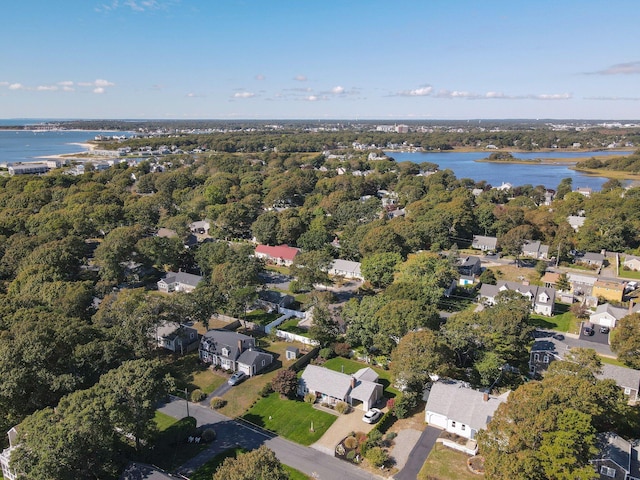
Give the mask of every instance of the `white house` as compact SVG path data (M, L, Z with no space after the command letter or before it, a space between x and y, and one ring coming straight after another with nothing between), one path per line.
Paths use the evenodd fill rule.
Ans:
M202 280L202 276L190 274L185 272L169 272L159 281L157 283L158 290L166 293L175 292L192 292Z
M618 321L624 317L633 313L640 311L640 304L630 306L629 308L624 308L616 307L608 303L600 305L596 308L595 312L590 315L590 323L611 328L616 327Z
M469 388L464 383L449 381L438 381L432 385L425 409L425 421L429 424L443 429L447 431L469 439L475 439L478 431L485 428L492 418L499 405L507 400L509 392L499 396L495 396Z
M509 290L518 292L531 301L534 312L542 315L553 316L556 292L554 288L535 286L514 282L499 280L496 285L482 284L479 295L481 300L488 304L494 305L497 302L495 298L500 292Z
M321 402L333 405L340 401L345 402L350 405L354 405L354 402L362 402L362 408L369 411L383 395L383 386L377 382L378 376L376 372L370 368L366 367L359 370L352 375L349 375L322 367L309 364L305 369L299 381L298 390L298 395L303 396L309 393L314 393Z
M640 271L640 257L632 255L626 255L626 256L623 262L623 267L625 267L629 269L629 270Z
M337 276L341 276L345 278L352 279L356 279L363 280L364 278L360 270L361 266L360 262L357 262L340 259L335 259L331 264L328 271L329 275Z

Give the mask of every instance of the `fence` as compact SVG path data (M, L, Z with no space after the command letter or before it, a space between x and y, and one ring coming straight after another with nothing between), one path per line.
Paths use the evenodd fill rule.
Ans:
M276 330L276 336L284 339L287 341L296 341L302 343L306 345L311 345L315 346L320 345L318 341L299 335L293 333L280 330Z
M266 334L269 334L273 328L278 326L284 322L286 320L294 316L290 313L286 313L280 317L267 325L264 328ZM283 310L285 309L280 309Z
M290 366L289 369L298 372L308 364L310 363L312 359L316 357L319 351L319 347L316 346L309 352L298 359L297 359L295 363Z
M439 441L441 440L443 445L449 448L460 451L469 455L475 455L477 452L477 444L474 449L469 448L465 445L461 445L453 441L446 439L438 439ZM471 442L472 444L475 442Z

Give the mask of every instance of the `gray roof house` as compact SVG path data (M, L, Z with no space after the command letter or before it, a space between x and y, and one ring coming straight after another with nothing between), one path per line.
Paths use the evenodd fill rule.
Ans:
M529 375L532 377L540 377L546 370L551 362L558 360L564 360L566 354L570 351L568 346L561 341L557 340L550 336L536 339L530 351L529 368ZM639 401L640 383L640 370L607 364L602 364L602 369L601 373L596 373L595 377L600 380L610 379L615 381L629 399L629 404L635 404Z
M623 267L625 267L629 269L629 270L640 271L640 257L632 255L626 255L623 262Z
M273 355L257 348L253 337L230 331L218 329L213 329L204 334L200 342L199 351L199 356L202 361L234 372L241 371L250 377L256 374L273 363Z
M345 278L352 279L358 279L363 280L364 278L361 272L361 266L360 262L357 262L340 259L335 259L331 264L328 271L329 275L337 276L341 276Z
M506 401L510 392L497 396L469 388L464 383L449 381L438 381L432 385L425 408L425 421L431 425L441 428L447 431L469 439L474 439L479 430L485 429L500 404Z
M612 328L616 327L617 322L624 317L633 313L640 311L640 304L634 304L629 308L624 308L616 307L608 303L598 305L595 312L590 315L589 321L591 323Z
M608 364L602 364L602 373L596 374L596 378L601 380L606 379L613 379L619 387L623 389L624 393L628 398L628 402L631 404L635 404L639 401L640 381L640 370Z
M497 237L484 236L478 235L474 235L471 246L472 248L477 249L484 251L492 251L496 250L497 244Z
M356 402L361 402L364 410L371 409L383 394L383 386L377 382L378 376L375 371L367 367L361 369L351 375L338 372L322 367L314 365L307 365L299 381L298 394L302 396L313 392L322 403L335 404L342 401L352 405Z
M202 276L190 274L185 272L168 272L161 280L156 283L159 291L167 293L174 292L192 292L202 280Z
M526 257L537 259L548 259L549 255L549 245L544 245L539 241L529 241L528 239L522 247L522 255Z
M587 252L583 254L585 255L575 257L575 262L592 266L600 267L604 264L605 256L600 253L591 252Z
M556 292L554 288L546 287L536 286L501 280L495 285L483 284L480 289L479 296L481 300L489 304L496 304L495 298L500 292L508 290L515 291L526 297L531 301L534 312L544 315L549 316L553 315Z
M482 269L481 264L481 258L474 256L461 256L458 260L458 270L461 275L465 275L470 276L480 274Z
M196 329L191 326L174 322L162 322L156 329L157 346L167 349L175 353L184 354L194 350L198 348L198 333Z
M622 480L631 480L640 478L640 472L637 471L637 462L632 462L632 455L638 456L638 451L634 449L631 443L614 433L610 432L597 434L597 444L598 452L597 456L590 461L594 466L601 480L619 479Z

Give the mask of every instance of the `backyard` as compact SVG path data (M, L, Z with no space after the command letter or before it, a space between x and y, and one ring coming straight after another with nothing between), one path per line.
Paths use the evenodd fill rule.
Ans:
M281 399L279 394L274 392L268 396L260 399L243 415L243 419L274 432L290 440L303 445L309 445L318 440L335 421L337 416L315 409L312 405L301 400Z
M417 477L418 480L476 480L485 476L474 474L468 469L466 461L470 457L465 454L446 447L440 443L436 443L424 464Z
M227 381L228 376L226 376L215 372L199 361L198 352L193 352L184 356L173 359L169 367L170 373L174 378L176 382L176 390L183 395L185 388L190 392L196 389L200 389L206 394L210 393Z
M322 366L329 369L347 374L352 374L361 369L368 367L373 369L379 376L379 382L384 386L384 396L388 398L393 398L400 394L400 392L392 386L392 380L390 371L361 362L343 357L334 357L323 364Z

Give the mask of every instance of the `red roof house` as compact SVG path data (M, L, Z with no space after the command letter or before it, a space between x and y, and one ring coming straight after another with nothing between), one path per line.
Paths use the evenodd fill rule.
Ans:
M300 249L286 245L273 246L265 245L258 245L255 250L255 257L262 258L267 261L275 263L279 265L290 266L296 256L300 251Z

